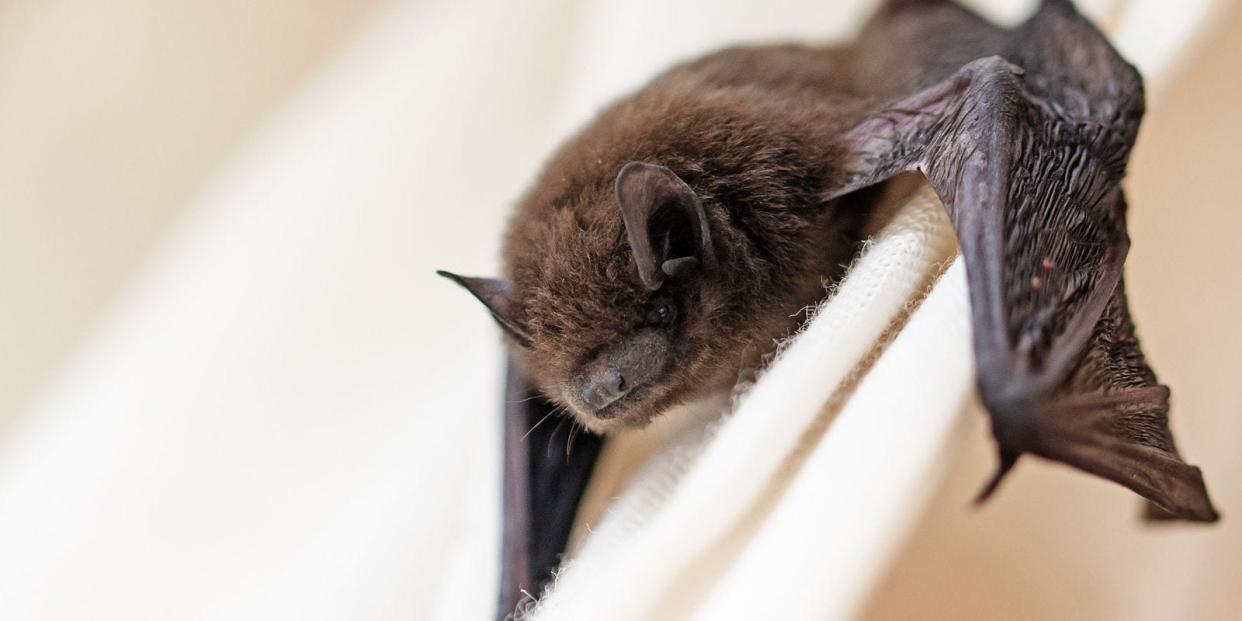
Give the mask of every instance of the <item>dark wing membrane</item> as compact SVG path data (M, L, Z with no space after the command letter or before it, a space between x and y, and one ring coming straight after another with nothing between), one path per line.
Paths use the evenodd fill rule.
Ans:
M1071 465L1122 484L1149 499L1153 504L1150 518L1182 518L1213 522L1218 516L1208 498L1200 470L1181 461L1168 426L1169 390L1157 382L1141 351L1128 313L1123 284L1118 285L1095 329L1080 362L1062 385L1049 397L1046 418L1030 441L1030 452Z
M830 193L837 196L911 169L924 172L948 209L966 262L980 391L990 413L1001 461L999 472L982 495L986 498L1021 454L1030 453L1060 461L1125 485L1155 503L1168 515L1205 522L1216 519L1198 470L1185 464L1174 449L1167 423L1167 392L1144 361L1133 332L1120 279L1129 242L1125 227L1125 203L1119 186L1143 110L1141 80L1094 27L1065 2L1048 1L1030 21L1005 35L999 54L971 61L943 80L882 104L841 137L841 181ZM901 25L901 10L928 12L939 2L893 2L884 18ZM906 30L872 27L866 34L899 46ZM989 34L980 50L990 50L997 44Z
M498 618L505 619L527 601L533 601L549 582L564 550L583 494L603 444L603 438L581 429L574 431L575 422L556 412L554 406L535 390L511 362L506 385L504 424L502 572Z

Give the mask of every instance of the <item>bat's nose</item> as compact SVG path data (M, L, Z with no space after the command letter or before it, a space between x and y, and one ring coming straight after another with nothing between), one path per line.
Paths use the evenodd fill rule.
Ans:
M610 369L602 372L587 383L582 396L584 403L593 410L597 412L605 408L624 396L628 390L628 385L623 375L618 371Z

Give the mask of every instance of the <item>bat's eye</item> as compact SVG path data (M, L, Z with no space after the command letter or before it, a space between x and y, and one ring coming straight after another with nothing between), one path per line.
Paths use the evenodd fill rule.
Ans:
M648 324L661 327L665 327L671 325L674 321L676 317L676 310L672 301L668 299L658 299L653 301L647 313L646 320Z

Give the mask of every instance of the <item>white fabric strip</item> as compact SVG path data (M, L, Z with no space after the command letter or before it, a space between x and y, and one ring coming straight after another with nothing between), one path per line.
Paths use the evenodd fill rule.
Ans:
M959 423L973 389L974 378L970 342L969 309L963 261L959 257L861 383L788 490L715 590L697 618L848 619L862 602L867 590L905 539L937 483L955 441L954 432L964 429Z

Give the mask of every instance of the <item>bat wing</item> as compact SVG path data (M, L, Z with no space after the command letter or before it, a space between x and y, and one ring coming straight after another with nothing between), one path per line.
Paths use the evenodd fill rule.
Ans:
M1121 59L1098 31L1066 2L1048 1L1030 21L1009 32L978 24L974 15L927 0L892 3L864 37L900 48L902 37L934 38L909 43L935 47L934 35L900 24L940 24L928 14L946 16L960 28L945 36L976 42L981 57L955 69L942 70L944 57L970 52L960 46L923 62L906 53L902 63L932 63L924 68L890 67L891 74L920 76L906 95L883 97L840 138L841 177L829 195L838 196L910 170L924 173L949 211L967 267L979 387L999 449L1000 468L981 496L986 498L1023 453L1059 461L1124 485L1150 500L1167 516L1200 521L1216 520L1199 469L1183 462L1173 445L1167 419L1169 394L1145 362L1130 319L1121 276L1128 245L1121 180L1143 111L1142 83L1136 71Z
M504 434L502 566L499 618L505 619L527 600L538 595L549 582L564 550L584 491L603 443L603 438L581 429L574 431L574 422L559 414L510 362L507 379L503 430Z

